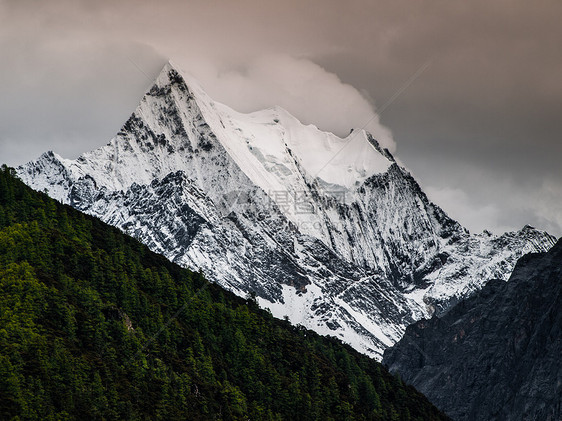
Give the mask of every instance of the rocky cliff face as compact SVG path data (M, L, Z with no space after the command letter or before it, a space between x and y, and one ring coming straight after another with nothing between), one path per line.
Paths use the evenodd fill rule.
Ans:
M428 200L414 179L369 133L357 129L344 139L302 124L283 109L275 108L244 115L211 100L199 86L168 64L118 134L105 146L71 161L50 152L16 170L26 183L126 231L179 264L204 271L210 279L239 294L256 293L260 302L279 317L288 316L290 320L322 333L337 336L361 351L380 358L384 349L398 341L408 324L441 309L478 289L489 277L507 278L517 258L527 252L549 249L555 240L547 234L528 227L499 237L487 234L472 235Z
M393 372L398 373L405 382L413 385L455 420L561 420L562 414L562 239L547 253L525 255L519 260L508 282L497 280L490 281L481 291L453 307L443 316L419 321L406 329L404 337L393 347L385 351L383 362Z

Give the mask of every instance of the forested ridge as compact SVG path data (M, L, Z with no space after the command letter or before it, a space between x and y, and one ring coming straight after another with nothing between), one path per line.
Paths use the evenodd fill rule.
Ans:
M141 419L246 420L427 420L446 419L424 396L389 373L378 363L334 339L324 337L272 317L270 313L259 309L255 302L237 297L205 279L202 274L180 268L120 231L28 188L13 175L13 170L3 166L0 173L0 419L83 420Z

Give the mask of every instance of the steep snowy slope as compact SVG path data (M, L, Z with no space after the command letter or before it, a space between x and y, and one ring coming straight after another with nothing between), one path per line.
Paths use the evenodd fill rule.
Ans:
M119 133L105 146L71 161L50 152L17 169L20 177L33 188L48 191L54 197L121 228L179 264L204 271L211 279L240 294L251 292L278 317L288 316L294 323L300 323L319 332L338 336L358 349L380 358L383 350L397 341L410 323L443 308L474 291L489 277L507 279L517 258L526 252L548 250L555 239L530 227L498 237L485 234L473 236L431 203L407 171L364 130L355 130L345 139L302 124L283 109L275 108L243 115L211 100L199 86L168 64Z

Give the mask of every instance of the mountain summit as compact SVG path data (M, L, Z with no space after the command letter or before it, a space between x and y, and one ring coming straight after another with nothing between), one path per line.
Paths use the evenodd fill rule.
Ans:
M301 324L320 333L336 336L363 352L380 358L383 350L399 340L408 324L446 308L480 288L485 280L492 278L507 279L517 259L526 252L548 250L556 239L530 227L497 237L486 232L474 236L429 201L411 175L365 130L354 130L345 139L303 124L280 107L243 115L209 98L200 86L168 63L132 115L109 144L70 161L50 152L16 170L20 178L34 189L48 191L51 196L117 226L180 265L204 271L209 278L240 295L253 294L278 317L287 316L294 324Z

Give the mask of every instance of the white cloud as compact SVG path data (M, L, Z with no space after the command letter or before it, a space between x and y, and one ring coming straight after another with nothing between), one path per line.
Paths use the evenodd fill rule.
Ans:
M424 190L430 200L439 206L452 218L456 220L471 231L476 233L481 232L486 229L498 234L508 231L512 231L521 228L516 226L505 225L505 221L502 221L502 213L499 208L492 204L479 205L461 189L443 187L425 186Z
M495 180L490 175L487 180L490 180L488 188L496 192L497 200L488 199L476 200L474 194L470 194L459 188L428 186L423 188L430 200L439 206L452 218L458 221L472 232L480 232L485 229L489 230L497 234L521 229L525 224L529 224L538 229L544 230L555 236L560 236L562 232L562 204L560 200L562 196L562 185L553 179L545 179L540 188L533 191L529 188L520 188L510 180Z
M526 206L534 212L538 219L542 221L546 226L546 229L554 235L562 235L562 182L551 179L544 179L541 189L537 192L534 200L528 200L525 202Z
M352 128L366 128L383 146L395 151L395 144L390 130L381 124L373 106L356 88L341 81L337 75L331 73L307 58L296 58L289 55L276 54L260 56L248 62L244 67L222 71L209 63L191 62L185 64L186 69L194 74L207 90L211 97L232 107L240 112L249 112L277 105L285 108L305 124L313 124L322 130L330 131L340 136L346 136Z

